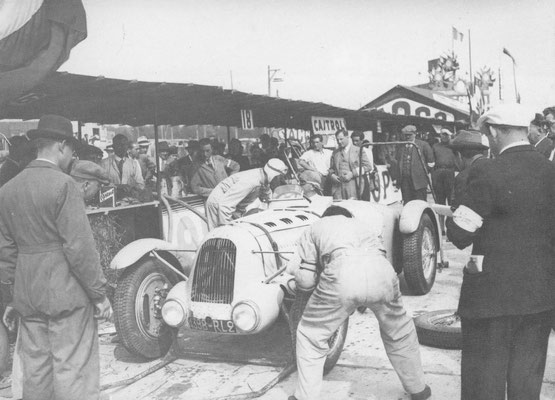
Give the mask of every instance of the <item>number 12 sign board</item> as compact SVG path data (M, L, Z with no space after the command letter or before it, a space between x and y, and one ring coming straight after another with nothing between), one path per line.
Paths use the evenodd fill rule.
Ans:
M252 110L241 110L242 129L246 130L250 130L254 129L253 113Z

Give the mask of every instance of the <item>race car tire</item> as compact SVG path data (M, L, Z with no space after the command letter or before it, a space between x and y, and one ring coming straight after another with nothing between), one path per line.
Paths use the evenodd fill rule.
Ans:
M419 225L416 231L403 237L402 246L402 254L404 278L410 292L414 295L423 295L428 293L431 289L435 280L437 265L437 233L433 223L428 214L422 214Z
M6 328L3 323L0 323L0 373L4 372L8 369L9 365L10 350L9 339L8 333Z
M419 341L421 345L423 345L445 349L462 349L462 334L460 324L452 324L456 322L456 310L452 309L447 310L441 310L425 313L415 318L414 321Z
M293 355L294 359L296 359L296 336L297 328L307 303L312 293L311 291L301 291L297 290L295 299L291 307L289 314L289 320L292 343ZM348 317L336 331L329 340L330 350L327 356L324 366L324 375L331 371L336 364L340 356L344 346L348 329Z
M152 301L156 288L162 288L165 282L171 287L179 281L178 277L161 264L157 259L147 258L141 260L126 270L118 283L114 300L114 318L116 330L124 347L132 354L149 359L154 359L165 355L171 346L173 337L171 328L153 315L154 313Z

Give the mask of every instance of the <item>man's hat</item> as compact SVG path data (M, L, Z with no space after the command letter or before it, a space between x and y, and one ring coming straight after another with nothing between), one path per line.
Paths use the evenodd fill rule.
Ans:
M85 157L89 155L93 155L101 157L104 155L102 149L92 145L82 143L77 151L77 154L79 158Z
M89 180L95 180L105 185L110 183L107 172L101 167L93 162L89 161L81 160L76 160L73 164L70 175L75 178L79 178Z
M195 140L190 140L187 144L187 149L191 149L195 150L199 148L199 141Z
M138 145L142 147L148 147L150 144L150 142L146 136L140 136L137 141Z
M158 152L170 152L170 148L168 142L164 141L160 141L158 144Z
M440 131L441 134L447 134L448 136L452 136L453 134L449 129L443 128Z
M526 107L516 103L514 104L501 104L492 108L479 118L477 123L479 128L480 128L486 124L518 127L527 128L534 115L534 112L530 112Z
M486 150L490 148L482 143L482 136L479 131L471 130L460 130L458 134L454 138L451 142L449 146L454 150Z
M79 142L73 135L73 127L71 121L64 117L56 115L45 115L40 118L37 129L33 129L27 132L27 136L30 139L44 138L61 141L65 140L71 143L75 147L79 146Z
M415 134L417 133L417 129L416 128L414 125L408 125L401 129L402 134Z

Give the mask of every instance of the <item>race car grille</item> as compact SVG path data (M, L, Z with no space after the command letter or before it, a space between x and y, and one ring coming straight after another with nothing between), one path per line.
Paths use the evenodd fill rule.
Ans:
M207 240L202 246L197 258L194 273L192 287L192 301L210 303L231 304L233 299L235 266L236 258L236 247L229 239L213 238Z

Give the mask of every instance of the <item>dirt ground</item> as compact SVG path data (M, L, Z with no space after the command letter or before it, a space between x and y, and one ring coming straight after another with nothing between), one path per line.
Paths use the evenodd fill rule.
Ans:
M262 388L276 377L287 359L290 351L287 329L282 325L257 337L220 337L203 334L187 335L182 338L180 349L184 356L152 374L128 386L110 389L103 393L103 398L115 400L139 399L163 400L240 398ZM398 400L410 398L403 389L387 358L379 335L378 324L372 313L368 311L363 314L357 312L351 317L345 348L337 365L325 378L321 399L360 399ZM404 296L406 309L415 316L427 311L456 308L462 276L462 267L469 252L461 252L447 242L445 253L451 267L437 274L436 282L430 293L424 296ZM421 350L426 379L432 390L434 399L459 399L460 383L460 350L444 350L423 346ZM145 362L130 355L117 343L113 343L116 336L113 326L105 324L101 327L101 384L108 384L132 377L156 364L158 360ZM555 341L552 334L542 392L542 399L555 399ZM270 400L283 400L293 393L297 377L295 372L259 398ZM238 364L222 360L242 360ZM8 395L6 388L0 395ZM212 361L204 361L207 357Z

